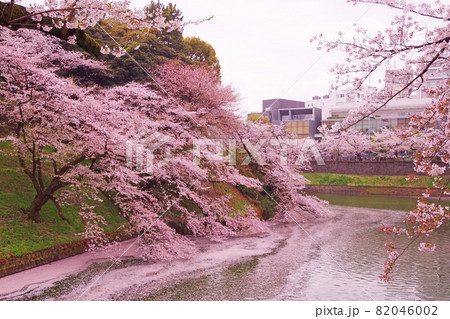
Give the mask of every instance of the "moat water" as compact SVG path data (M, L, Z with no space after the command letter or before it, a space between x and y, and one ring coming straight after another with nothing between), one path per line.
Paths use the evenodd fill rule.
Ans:
M249 300L450 300L450 227L443 227L429 238L438 246L432 253L421 253L415 246L407 251L398 264L398 269L389 285L378 279L386 256L383 246L386 241L399 240L399 246L406 244L406 240L401 238L389 238L379 230L380 226L400 223L406 215L404 211L413 208L416 199L402 197L321 195L322 198L331 201L334 217L322 223L313 223L300 226L293 224L274 224L270 226L270 232L259 236L231 239L221 243L199 242L201 252L193 259L149 264L130 257L100 276L111 263L109 260L100 260L80 271L49 281L34 284L13 293L1 295L1 279L0 284L0 299L49 300Z

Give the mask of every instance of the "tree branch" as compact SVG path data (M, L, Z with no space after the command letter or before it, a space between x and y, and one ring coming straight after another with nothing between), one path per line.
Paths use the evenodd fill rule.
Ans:
M394 94L391 96L384 102L379 106L377 107L368 114L365 115L350 125L341 129L341 131L349 128L355 125L363 120L372 114L386 106L389 102L393 100L404 91L411 86L416 81L420 78L422 78L433 64L441 55L444 52L445 48L442 48L440 52L435 55L427 64L424 69L408 83Z
M58 214L62 220L66 221L69 225L70 224L70 220L69 220L63 215L61 206L59 204L54 196L50 196L50 198L54 204L58 211Z

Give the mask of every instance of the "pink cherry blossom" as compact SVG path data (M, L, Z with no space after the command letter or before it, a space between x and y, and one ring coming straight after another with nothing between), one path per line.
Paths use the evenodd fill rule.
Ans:
M332 71L337 75L337 85L351 84L357 89L367 82L371 75L391 62L401 67L391 72L406 79L404 84L396 88L384 87L371 96L367 103L352 111L342 123L324 131L325 136L323 147L334 153L349 152L339 140L355 124L377 111L385 107L394 99L421 90L434 100L422 112L411 116L408 129L394 131L384 130L375 134L369 143L358 140L363 144L374 147L372 151L384 153L388 157L395 157L397 152L415 152L414 164L416 172L436 177L432 186L441 190L437 203L430 203L428 190L419 198L417 207L406 216L407 227L383 227L384 232L405 235L412 240L401 252L394 255L391 246L382 279L389 281L397 259L401 257L404 251L419 238L426 237L450 218L449 208L440 206L441 197L450 194L449 187L450 179L444 176L448 171L450 163L449 79L444 80L431 87L422 87L429 76L450 69L449 57L450 27L448 18L450 14L450 5L439 1L418 3L404 0L348 0L355 5L369 4L387 7L398 13L384 30L371 32L365 28L356 26L356 36L347 40L342 33L338 33L339 38L335 41L326 39L322 34L311 39L317 42L319 47L329 50L343 50L347 56L346 62L335 66ZM419 250L434 250L434 244L420 244ZM335 133L338 137L326 136ZM357 140L359 133L353 132Z
M83 234L92 247L103 246L106 241L103 231L106 221L99 213L94 212L95 204L105 198L113 202L124 219L124 227L138 236L143 259L185 258L195 253L195 246L185 234L219 240L240 234L260 232L267 229L251 204L238 212L233 209L228 195L220 195L214 191L212 185L224 183L261 192L266 189L269 196L276 201L280 218L295 216L300 220L326 215L328 211L325 203L303 192L306 179L299 173L309 165L300 152L301 144L290 151L290 166L282 166L277 155L280 146L268 143L263 149L269 166L258 167L263 177L245 175L238 166L229 165L226 161L202 161L196 166L192 156L193 141L206 138L211 139L236 140L235 147L245 154L244 139L255 141L261 133L280 139L289 138L281 128L244 124L233 111L236 106L237 96L230 87L222 86L217 76L204 68L171 62L150 71L161 85L132 83L115 87L83 86L75 79L63 77L57 74L71 74L75 69L82 68L87 72L107 72L103 63L87 59L79 53L62 49L59 39L36 30L20 29L16 31L0 26L0 72L2 79L0 86L0 116L5 119L0 124L10 135L0 140L9 141L14 148L22 170L36 191L36 197L25 212L30 219L39 220L42 206L49 201L55 205L64 220L64 205L79 207L79 216L85 226ZM151 154L155 164L152 173L136 168L141 164L149 164L127 148L128 142L140 137L132 151L151 136L165 136L164 143L155 148ZM183 230L174 226L175 220L181 221ZM150 150L154 141L141 146L145 149Z

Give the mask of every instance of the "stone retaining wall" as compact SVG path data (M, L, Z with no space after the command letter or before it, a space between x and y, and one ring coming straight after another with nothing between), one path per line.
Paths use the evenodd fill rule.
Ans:
M83 253L87 250L88 246L87 240L83 239L67 243L55 245L46 249L28 253L23 255L0 259L0 278L19 272L55 261ZM107 233L107 236L110 241L117 240L121 241L133 238L136 236L125 230L120 230Z

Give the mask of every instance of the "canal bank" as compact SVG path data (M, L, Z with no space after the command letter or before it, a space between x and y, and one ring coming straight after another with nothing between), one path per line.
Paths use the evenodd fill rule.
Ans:
M429 190L431 196L440 196L442 191L433 185L434 177L429 176L397 175L364 175L325 173L316 172L312 173L301 173L310 181L306 186L306 192L313 194L319 193L332 194L355 195L380 195L403 196L412 196L417 197ZM371 173L378 173L382 172L386 174L388 172L380 171L374 171ZM445 179L450 176L444 176Z
M316 194L320 193L327 194L360 195L380 195L403 196L419 196L425 192L426 192L427 188L415 187L397 187L375 186L358 186L336 185L306 185L306 192L309 194ZM440 196L441 192L441 189L430 188L429 191L431 196Z
M425 192L426 188L373 186L356 186L334 185L306 185L306 193L314 195L335 205L354 207L361 207L398 210L412 210L417 202L417 196ZM0 278L4 277L59 260L84 253L87 249L87 243L84 239L53 246L47 249L37 251L18 256L11 257L7 259L0 259ZM119 232L111 232L109 238L122 241L134 237L132 234ZM439 196L441 191L437 189L431 189L431 196ZM402 196L401 204L397 201L391 201L391 196ZM446 205L450 205L449 197L444 198Z
M307 223L300 227L294 224L272 224L267 233L252 237L236 238L219 243L201 242L199 253L192 259L167 262L145 263L130 259L101 276L112 262L104 259L93 260L88 267L22 288L18 291L3 294L0 299L13 300L75 300L79 298L83 300L373 300L450 300L450 235L447 228L435 233L431 238L437 245L436 252L425 254L412 247L399 263L399 268L390 284L385 284L378 278L386 257L383 245L388 239L379 229L381 224L391 225L401 223L406 209L404 198L390 197L390 202L399 202L399 210L341 206L331 206L334 215L325 221L318 223ZM62 266L57 263L46 265L58 271ZM85 255L74 256L74 262ZM0 290L4 285L4 277L0 282ZM39 273L39 268L29 270ZM360 203L368 204L366 199ZM382 203L387 201L374 200Z

